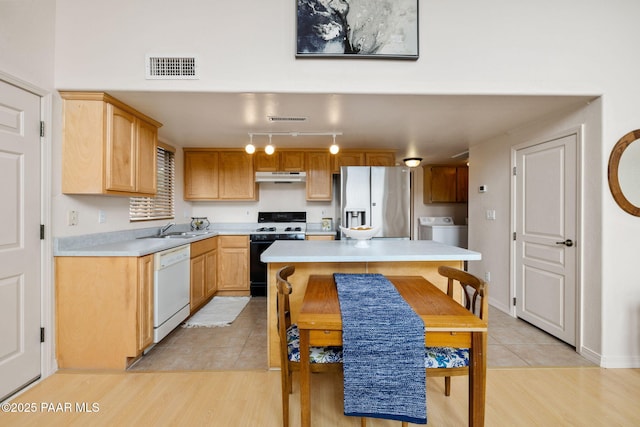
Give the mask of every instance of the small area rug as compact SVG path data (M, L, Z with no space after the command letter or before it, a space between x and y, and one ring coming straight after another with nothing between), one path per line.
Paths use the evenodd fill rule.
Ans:
M229 326L237 317L249 301L251 297L214 297L210 302L197 312L181 326L185 328L206 327L220 327Z

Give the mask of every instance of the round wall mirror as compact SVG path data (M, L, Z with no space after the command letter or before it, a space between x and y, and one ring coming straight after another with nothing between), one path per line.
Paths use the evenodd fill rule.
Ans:
M640 216L640 130L635 130L623 136L616 144L613 149L609 160L608 175L609 186L614 199L623 210L635 216Z

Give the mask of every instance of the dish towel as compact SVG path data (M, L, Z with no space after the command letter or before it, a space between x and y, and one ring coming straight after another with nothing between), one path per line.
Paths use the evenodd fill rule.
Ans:
M390 281L380 274L336 274L334 276L338 292L343 328L344 410L345 415L363 417L381 418L423 424L427 423L426 404L426 374L424 366L425 331L423 321L406 302Z

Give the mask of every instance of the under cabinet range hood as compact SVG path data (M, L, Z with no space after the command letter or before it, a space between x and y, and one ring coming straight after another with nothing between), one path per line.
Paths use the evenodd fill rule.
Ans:
M256 172L255 177L255 182L268 182L283 183L306 182L306 172Z

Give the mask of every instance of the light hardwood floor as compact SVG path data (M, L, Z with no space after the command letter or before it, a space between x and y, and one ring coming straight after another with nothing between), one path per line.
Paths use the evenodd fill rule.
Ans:
M61 371L39 383L11 401L15 409L35 406L35 413L0 413L0 426L220 426L281 426L279 371L268 371L255 364L266 366L266 358L256 358L255 347L261 347L262 336L254 327L263 317L262 301L255 298L230 328L217 328L213 336L211 330L202 330L184 336L178 330L164 345L154 358L149 358L136 369L121 373L103 372ZM489 365L487 385L486 426L640 426L640 369L600 369L581 357L569 347L521 321L490 310ZM343 416L341 378L339 374L320 374L312 376L312 422L317 427L359 427L359 419ZM427 400L429 426L466 426L467 394L467 377L453 377L451 397L443 396L443 378L429 378ZM291 399L291 426L300 426L298 381L294 376L294 389ZM368 427L399 426L397 422L373 419L368 421ZM191 341L208 349L196 353L183 345ZM97 412L77 412L77 405L92 409L95 402ZM208 363L207 368L194 368L199 363Z
M63 371L55 374L16 398L11 403L37 405L34 413L0 413L0 425L7 426L236 426L281 426L279 371L212 371L119 373ZM498 368L488 369L486 417L486 426L640 426L640 370L574 367L570 368ZM340 374L319 374L312 377L312 420L314 427L355 427L360 425L359 419L344 416L342 412L342 388ZM451 397L444 397L442 378L429 378L427 398L428 426L466 426L466 377L453 377ZM294 376L294 388L291 400L291 426L300 426L298 381ZM370 419L368 427L398 426L398 422ZM90 406L96 402L98 411L90 413L76 412L76 404ZM72 406L70 412L63 412L65 402Z

